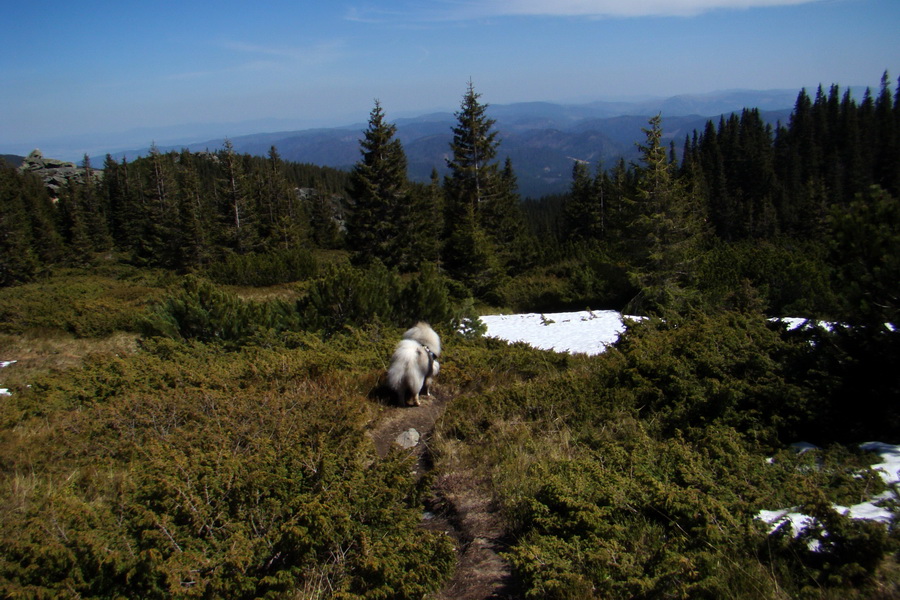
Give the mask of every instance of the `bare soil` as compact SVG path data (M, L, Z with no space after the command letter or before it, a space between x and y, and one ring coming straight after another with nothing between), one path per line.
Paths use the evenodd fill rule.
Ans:
M480 481L469 472L440 473L434 479L421 526L427 530L444 532L456 541L458 557L457 570L444 589L432 596L430 600L513 600L520 597L515 591L509 564L501 555L507 544L507 536L486 482ZM369 433L379 456L384 457L395 447L395 440L403 432L415 428L421 436L419 443L408 451L416 457L417 474L420 478L431 470L429 444L434 426L452 399L440 386L434 386L434 397L422 397L422 405L413 407L387 406Z

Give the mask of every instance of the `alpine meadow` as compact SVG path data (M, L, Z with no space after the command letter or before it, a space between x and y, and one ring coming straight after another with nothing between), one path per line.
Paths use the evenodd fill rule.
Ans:
M900 105L900 88L885 71L879 88L856 94L837 85L799 92L788 120L771 125L755 107L721 115L677 140L667 134L664 114L648 114L635 162L573 160L570 188L563 194L523 199L489 107L471 81L464 88L443 163L426 183L409 179L407 157L385 105L375 100L351 171L285 161L273 145L265 156L238 153L230 142L206 152L152 150L144 157L71 165L64 180L52 179L41 155L7 158L0 171L0 591L5 598L452 599L900 599L900 476L877 465L900 453ZM553 351L491 335L489 316L532 313L549 329L561 313L602 310L625 314L622 334L600 353ZM434 329L437 351L405 340L422 357L429 395L404 388L414 406L397 397L387 373L403 332L422 321ZM805 517L794 521L760 517L778 509ZM878 517L843 509L871 502Z

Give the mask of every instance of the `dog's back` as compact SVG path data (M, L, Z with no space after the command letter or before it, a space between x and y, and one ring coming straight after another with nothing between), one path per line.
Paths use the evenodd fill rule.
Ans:
M436 332L432 329L428 323L421 321L408 330L403 334L403 338L407 340L414 340L420 344L425 346L436 356L440 356L441 352L441 345L440 338Z

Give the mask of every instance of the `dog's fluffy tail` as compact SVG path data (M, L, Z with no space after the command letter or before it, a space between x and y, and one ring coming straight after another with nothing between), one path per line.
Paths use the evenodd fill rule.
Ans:
M407 340L413 340L427 347L436 356L440 356L441 352L441 345L440 338L436 332L432 329L428 323L421 321L408 330L403 334L403 338Z
M426 378L430 377L434 360L428 354L427 350L416 340L404 339L399 342L395 349L388 372L388 384L397 394L402 402L418 404L418 397L426 383Z

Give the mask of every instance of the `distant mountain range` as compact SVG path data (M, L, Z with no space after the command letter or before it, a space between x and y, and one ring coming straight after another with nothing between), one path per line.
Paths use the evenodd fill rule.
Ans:
M701 95L689 95L629 102L594 102L582 104L560 104L545 102L531 102L489 106L488 115L495 119L500 141L498 160L511 159L523 198L566 192L570 183L574 160L611 166L620 158L630 161L638 157L635 144L644 139L643 129L652 115L662 114L665 138L675 141L679 151L686 135L704 128L708 119L750 108L759 108L767 122L786 121L793 107L799 92L786 90L756 91L737 90ZM359 141L367 124L359 123L351 126L241 135L229 138L237 152L264 156L273 145L284 160L348 169L360 158ZM444 175L455 117L450 111L393 120L407 156L409 177L416 181L428 181L433 169ZM161 151L188 149L193 151L218 150L224 145L224 136L187 144L157 145ZM113 155L131 158L149 153L149 147Z
M645 139L642 130L652 115L662 114L664 135L681 149L685 136L705 126L707 120L747 108L759 108L767 122L786 121L796 101L798 90L732 90L699 95L689 95L633 101L601 101L578 104L531 102L489 106L488 115L495 119L500 141L498 160L511 159L523 198L565 192L570 184L573 161L579 160L611 167L620 157L630 161L637 157L636 143ZM348 169L359 159L359 141L366 126L365 122L341 127L299 129L228 137L237 152L265 156L274 145L284 160ZM410 179L427 182L434 167L444 174L455 117L453 112L449 111L393 120L408 158ZM129 160L149 154L149 141L154 140L161 151L188 149L197 151L221 149L226 136L200 136L201 132L217 127L223 132L252 131L254 127L279 126L285 122L257 121L228 125L195 125L156 130L148 129L130 133L144 135L148 145L136 150L122 151L124 138L117 139L118 147L107 151L118 160L126 156ZM92 152L92 164L101 166L106 154ZM55 156L52 148L42 148L47 156Z

